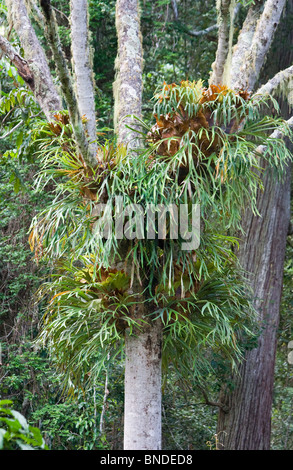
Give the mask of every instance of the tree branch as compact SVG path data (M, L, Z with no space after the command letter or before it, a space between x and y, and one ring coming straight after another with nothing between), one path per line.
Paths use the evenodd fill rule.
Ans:
M3 52L10 60L17 69L18 73L29 86L33 92L34 90L34 78L26 60L22 57L19 54L13 46L0 34L0 48Z
M51 47L56 66L56 70L61 86L62 92L68 108L69 115L78 148L85 162L93 168L97 167L98 161L95 155L91 153L82 122L81 116L78 107L77 99L74 91L70 74L62 48L58 32L57 24L55 16L50 0L40 0L40 4L45 18L45 35Z
M192 30L184 29L184 32L189 35L194 37L198 37L203 36L212 32L216 30L218 30L219 26L218 24L214 24L214 25L207 27L206 29L197 31L198 30Z
M264 9L257 22L257 18L261 7L257 4L255 7L250 9L242 32L239 37L238 43L234 50L232 62L232 71L231 78L234 88L239 88L253 90L260 73L262 67L267 53L270 47L282 13L287 0L267 0L265 4Z
M171 0L171 5L173 10L175 21L177 21L179 16L178 14L177 1L175 0Z
M77 98L79 111L82 116L85 115L87 119L86 127L90 142L90 150L92 154L96 154L97 150L96 137L97 139L96 126L95 101L94 94L93 75L90 56L90 51L88 29L88 5L87 0L71 0L70 4L71 14L71 28L72 58L73 68L75 79Z
M219 27L218 40L218 45L217 49L215 62L212 66L212 71L211 76L209 82L211 83L218 84L223 83L224 75L224 71L225 67L232 44L230 44L232 35L233 28L235 0L220 0L218 11L218 23Z
M9 21L13 26L18 36L24 52L24 58L29 68L33 81L33 89L34 95L48 119L52 119L53 114L62 108L60 98L54 85L48 64L43 50L36 35L29 18L26 7L23 0L5 0L7 5Z
M202 394L205 400L205 404L210 406L214 406L219 408L223 410L223 412L227 412L228 410L226 406L223 403L211 401L208 396L207 392L200 386L198 386L198 387Z
M271 139L282 139L284 136L282 132L278 130L276 130L268 137ZM264 145L260 145L256 150L256 151L260 157L263 155L266 150L267 147ZM292 130L293 128L293 116L288 120L287 119L286 123Z
M16 124L13 128L4 135L2 136L0 136L0 140L3 140L10 136L10 135L22 125L24 124L24 120L21 120L20 122Z
M260 87L255 94L256 95L273 94L276 90L284 85L288 82L293 78L293 65L286 69L277 73L276 75L265 84Z

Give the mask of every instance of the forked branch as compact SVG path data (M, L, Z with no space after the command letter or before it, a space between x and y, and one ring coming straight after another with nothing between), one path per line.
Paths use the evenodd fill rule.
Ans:
M234 50L232 61L232 65L231 80L234 88L241 88L253 90L265 60L265 58L270 47L287 0L266 0L264 8L258 19L260 11L260 6L256 5L256 7L250 9L242 31L239 36L239 40Z

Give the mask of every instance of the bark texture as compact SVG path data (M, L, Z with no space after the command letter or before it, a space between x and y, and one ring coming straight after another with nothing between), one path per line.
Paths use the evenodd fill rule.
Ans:
M140 29L139 6L138 0L117 0L116 7L116 25L118 40L118 55L116 61L116 66L117 74L114 86L115 105L114 116L115 127L119 142L134 144L133 140L137 139L137 135L128 129L125 125L130 125L136 128L135 121L125 117L129 115L141 116L142 84L142 74L143 60L142 43Z
M90 51L88 25L88 4L87 0L71 0L70 6L71 8L71 31L72 53L72 58L77 98L79 110L81 116L87 116L86 128L90 142L90 147L91 153L96 153L98 145L94 142L97 138L96 129L96 121L93 76L90 55Z
M261 2L258 2L249 9L241 30L238 36L237 42L233 49L232 61L231 70L231 83L236 86L241 80L241 76L246 66L246 52L250 49L255 31L262 7Z
M273 39L287 0L266 0L263 11L258 20L256 14L258 10L252 9L239 42L236 48L237 52L236 56L238 60L242 57L236 66L236 57L232 62L232 71L231 82L235 88L239 88L253 90L256 82L258 79Z
M126 356L125 373L125 404L124 427L124 450L161 450L161 361L162 339L162 323L159 321L151 324L136 336L126 336L126 347L125 352Z
M233 389L226 388L222 390L220 401L226 408L225 412L220 409L218 425L218 434L223 449L232 450L268 450L270 446L271 424L271 412L273 395L274 371L280 303L282 291L283 274L286 240L290 218L290 188L291 166L288 166L282 183L268 168L263 178L264 192L258 193L258 207L261 217L256 217L248 210L243 217L243 225L246 235L240 244L238 257L243 268L249 272L254 295L254 304L258 314L259 324L261 331L257 347L246 354L245 361L241 364L239 375L235 376ZM291 73L291 66L284 71L277 74L260 88L260 92L272 92L279 86L282 81L288 79ZM285 48L280 55L280 48L272 63L280 69L292 64L292 51ZM289 116L287 103L282 103L282 114L284 118ZM249 82L254 86L257 78L255 72ZM289 0L288 10L293 13L293 1ZM293 122L292 118L287 122L292 126ZM276 7L280 7L279 2L274 2ZM290 34L291 42L293 38L291 30ZM235 76L239 75L233 70Z
M274 369L279 319L279 311L282 289L283 269L286 241L290 217L290 169L288 169L284 183L276 182L276 178L268 171L263 181L265 189L264 193L259 192L258 205L261 217L254 217L248 212L244 215L243 225L247 235L240 246L238 257L244 269L251 273L250 279L254 294L254 304L258 314L260 328L262 332L257 347L247 354L244 362L240 367L240 374L235 379L235 391L224 390L219 400L230 409L226 413L220 410L219 414L218 431L219 437L225 449L232 450L268 450L270 446L271 420L271 412L273 392Z
M24 58L26 61L33 79L33 90L35 97L46 116L48 120L51 120L54 113L62 108L60 98L54 85L46 57L29 19L26 7L23 0L5 0L8 11L9 19L17 34L24 51Z
M24 80L28 84L32 91L34 91L34 78L26 60L22 57L20 55L16 50L4 37L0 35L0 48L2 51L10 60L17 69L18 73Z
M218 45L217 49L215 62L212 66L212 73L210 79L210 84L221 84L225 81L224 72L227 61L229 57L229 52L231 49L232 44L230 44L232 38L233 30L233 21L234 15L235 1L231 0L218 0L218 20L219 24L218 39Z
M85 162L90 166L94 168L98 165L98 161L95 154L91 152L82 122L77 100L70 75L70 74L61 45L55 15L50 0L40 0L40 4L45 18L45 34L52 50L56 66L56 70L60 82L63 95L66 102L76 142L77 142L78 148Z
M286 69L279 72L271 79L265 84L260 87L257 92L258 94L263 95L267 93L269 94L273 94L277 91L279 90L286 89L287 86L292 79L293 77L293 65Z
M149 324L142 323L142 329L132 334L126 333L125 340L125 393L124 416L124 450L161 450L161 362L162 340L162 321L151 322L149 314L152 312L147 308L145 303L138 303L133 314L138 322L147 320ZM115 127L119 143L123 143L134 151L137 144L137 135L135 131L126 128L126 123L135 128L135 123L124 117L132 114L141 117L142 79L142 49L138 0L117 0L116 9L116 24L118 40L118 55L116 64L117 76L114 86L115 108ZM134 283L133 291L139 293L143 289L138 280Z

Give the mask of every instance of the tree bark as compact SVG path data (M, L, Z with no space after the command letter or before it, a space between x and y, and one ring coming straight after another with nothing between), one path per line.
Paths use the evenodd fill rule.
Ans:
M290 218L290 186L291 166L287 167L283 183L277 179L272 170L267 169L263 178L264 192L258 192L258 209L261 215L257 217L248 211L243 216L243 227L246 233L240 245L238 256L241 265L250 274L249 278L252 286L254 298L254 305L258 313L258 320L261 333L259 339L257 348L249 351L240 367L239 374L233 377L233 389L225 386L222 391L219 401L225 405L226 411L220 410L218 424L218 436L223 449L232 450L266 450L270 448L271 420L275 360L279 319L279 310L282 291L283 269L287 234ZM291 67L277 74L258 90L261 92L273 92L282 80L289 79L291 71ZM279 70L292 64L292 51L281 54L278 50L278 59L273 61L278 64ZM288 117L288 110L287 103L282 103L282 117ZM253 72L248 81L254 86L258 76ZM293 1L290 0L288 7L293 12ZM238 75L233 69L236 82ZM262 47L267 50L267 43ZM239 43L240 50L244 46ZM260 57L265 57L262 51ZM292 117L289 122L292 126ZM289 35L293 38L291 30Z
M115 66L116 66L117 74L114 86L115 107L114 112L114 121L116 133L120 143L129 143L133 146L137 138L137 134L127 128L126 125L130 125L135 128L135 123L129 118L125 117L129 115L141 116L142 86L142 76L143 60L142 43L140 29L139 5L137 0L117 0L116 9L116 25L118 40L118 53Z
M45 23L45 35L51 47L56 66L56 70L60 83L62 91L68 110L76 142L79 150L86 164L94 168L99 164L95 154L91 151L80 114L78 104L70 74L61 45L55 15L50 0L40 0L40 4L44 15Z
M258 320L261 331L258 347L247 353L244 361L240 367L239 376L235 376L234 390L224 389L219 401L227 406L229 412L219 411L218 431L219 438L224 448L230 450L268 450L270 446L271 420L271 412L273 392L274 369L279 319L279 312L282 289L282 283L284 259L287 234L290 218L290 168L289 166L283 183L277 182L270 169L263 180L265 192L259 192L258 207L261 217L253 217L250 212L246 213L243 220L243 225L246 235L240 246L238 257L243 268L251 274L250 279L254 295L254 305L258 313Z
M257 91L257 94L262 95L266 94L270 94L272 95L281 88L286 89L289 82L292 80L293 76L293 65L292 65L286 69L279 72L271 79L265 84L260 87Z
M161 450L161 364L162 342L162 324L160 320L152 323L147 327L144 327L143 332L138 332L137 336L126 334L125 349L126 358L125 371L125 404L124 427L124 450Z
M24 52L24 58L26 61L33 79L33 89L34 95L40 106L44 112L48 120L52 119L54 113L62 108L60 98L54 85L48 64L45 55L29 19L26 7L23 0L13 1L15 0L5 0L8 11L9 21L14 28L18 36Z
M71 0L70 4L71 12L71 32L72 54L72 58L77 98L79 110L81 116L87 116L86 128L90 143L89 145L91 153L96 153L97 149L97 145L95 141L97 137L96 130L96 121L93 76L90 55L89 37L88 26L88 4L87 0Z
M242 55L242 63L237 65L234 59L233 64L231 82L235 88L239 88L253 90L258 79L273 39L287 0L267 0L265 4L264 9L258 21L256 23L256 16L252 16L250 25L247 29L247 36L242 38L242 42L237 45L238 52L237 56ZM253 34L251 43L249 43L251 38L251 32Z
M133 335L126 331L125 340L125 392L124 415L124 450L156 450L161 448L161 364L162 342L162 321L151 321L146 303L138 303L135 310L134 315L138 322L141 320L148 321L148 324L142 323L142 328ZM115 127L119 143L127 145L129 150L135 151L137 139L137 133L133 130L127 128L125 124L130 124L135 128L135 124L124 117L132 114L141 117L142 81L142 45L140 29L139 8L138 0L118 0L116 6L116 22L118 41L118 55L116 63L117 77L114 86L115 108ZM132 290L138 294L142 288L137 280Z
M220 0L218 7L218 21L219 25L218 38L218 45L217 49L215 62L212 66L212 73L210 79L210 84L221 84L225 81L224 74L225 67L232 45L230 44L232 36L235 1L231 0Z
M262 2L256 2L256 4L250 7L244 22L241 30L238 36L237 42L233 49L231 71L231 83L235 86L240 82L243 69L245 69L247 60L246 56L246 52L250 49L255 31L262 7Z
M32 73L26 60L22 57L20 55L12 45L4 37L0 35L0 48L2 51L10 60L17 69L18 73L28 85L33 92L34 90L34 77Z

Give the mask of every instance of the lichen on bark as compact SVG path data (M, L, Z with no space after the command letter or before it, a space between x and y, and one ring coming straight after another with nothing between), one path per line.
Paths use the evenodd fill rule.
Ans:
M116 79L113 87L115 100L114 117L114 123L119 142L134 144L138 135L126 128L126 124L132 124L135 128L135 123L124 117L131 115L141 116L142 84L142 73L143 61L142 42L140 28L139 10L137 0L118 0L116 6L116 25L118 40L118 53L115 64L116 72Z

